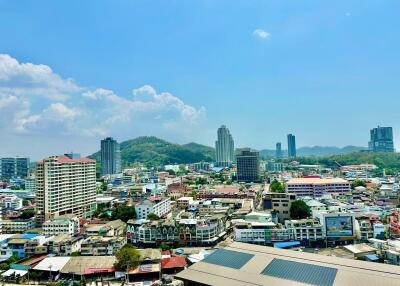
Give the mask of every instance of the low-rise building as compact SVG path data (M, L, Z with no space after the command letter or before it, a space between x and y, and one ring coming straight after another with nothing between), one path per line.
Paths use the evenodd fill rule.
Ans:
M81 251L81 245L83 238L81 237L76 237L66 234L62 234L54 237L47 242L48 248L49 253L54 254L60 256L69 256L73 253L77 253Z
M81 255L86 256L112 255L115 255L116 252L124 246L127 242L126 237L109 237L95 236L91 236L81 241Z
M128 221L127 236L130 242L137 245L157 245L161 243L166 243L172 245L211 245L217 243L223 236L226 232L226 215L215 215L209 218L199 219L173 219L153 221L141 221L142 225L138 225L140 221Z
M96 223L87 225L85 230L85 234L88 236L101 236L106 237L121 236L124 234L126 227L126 223L120 220L113 220L115 221L111 221L104 223L98 224Z
M74 235L79 234L80 231L79 220L76 216L70 215L64 215L66 216L62 216L50 219L43 223L42 227L43 231L44 236L55 236L63 234Z
M271 244L274 242L282 241L286 241L290 239L290 236L288 230L277 224L272 221L272 215L269 213L256 213L254 212L246 215L244 219L237 219L232 221L234 230L234 241L249 243L265 245Z
M135 209L137 216L138 219L146 219L149 214L153 213L157 215L158 217L162 217L171 212L171 202L169 198L165 198L158 202L154 202L149 200L146 200L136 205L135 204Z
M295 178L290 180L286 184L286 192L291 194L295 194L300 197L308 196L313 197L320 197L325 194L334 194L339 195L348 194L351 192L351 188L350 183L346 180L339 178L331 178L327 179L315 178Z
M1 220L1 223L2 233L7 234L19 234L27 232L35 227L35 223L34 219L3 219L5 220Z
M264 194L263 201L263 209L266 210L274 211L277 215L279 220L279 222L284 223L285 220L290 219L290 207L292 202L296 200L296 194L280 193L273 192L269 192Z
M324 239L323 227L321 223L316 219L303 219L299 220L289 220L285 221L285 226L288 230L290 234L291 240L302 241L306 244Z

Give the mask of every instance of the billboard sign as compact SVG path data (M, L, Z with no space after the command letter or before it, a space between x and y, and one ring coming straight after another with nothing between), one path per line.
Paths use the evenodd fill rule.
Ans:
M354 236L353 231L353 218L350 216L336 216L332 217L325 217L326 232L326 236L329 237L350 237Z

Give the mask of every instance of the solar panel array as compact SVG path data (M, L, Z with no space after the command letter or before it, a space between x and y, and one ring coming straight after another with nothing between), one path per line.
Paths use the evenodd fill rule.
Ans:
M337 269L333 268L303 263L275 258L268 265L261 273L262 274L278 278L285 279L317 286L332 286L336 277Z
M228 250L222 249L218 249L213 253L205 258L202 262L205 262L211 264L227 267L235 269L239 269L243 267L248 261L254 257L254 255L246 253L239 252Z

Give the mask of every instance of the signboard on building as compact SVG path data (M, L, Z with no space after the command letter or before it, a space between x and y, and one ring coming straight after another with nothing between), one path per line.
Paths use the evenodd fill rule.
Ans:
M325 217L326 235L328 237L350 237L354 236L353 231L354 227L353 226L353 220L352 216L333 216L331 217Z

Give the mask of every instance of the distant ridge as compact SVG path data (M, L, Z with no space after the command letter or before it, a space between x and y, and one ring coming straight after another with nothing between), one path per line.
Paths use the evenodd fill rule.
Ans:
M215 148L192 142L183 145L172 143L154 136L144 136L128 140L120 143L122 162L123 166L128 166L136 162L140 162L150 166L157 166L167 164L182 164L193 163L202 161L211 162L215 161ZM298 156L319 156L342 155L358 152L366 149L365 147L353 146L347 146L342 148L334 147L313 146L311 147L300 147L297 151ZM275 150L268 149L264 149L259 152L264 157L275 157ZM95 159L100 163L100 153L99 151L88 157ZM285 149L283 154L288 154Z
M332 146L332 147L321 146L301 147L297 149L297 155L301 157L302 156L306 157L311 156L325 156L340 155L344 155L348 154L362 151L368 149L365 147L357 146L353 146L349 145L341 148ZM266 157L275 157L275 150L269 149L264 149L260 151L261 156ZM287 150L283 150L284 156L288 155L287 154Z

